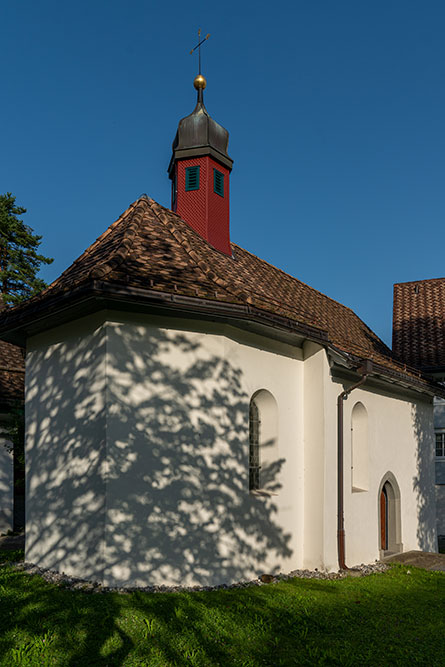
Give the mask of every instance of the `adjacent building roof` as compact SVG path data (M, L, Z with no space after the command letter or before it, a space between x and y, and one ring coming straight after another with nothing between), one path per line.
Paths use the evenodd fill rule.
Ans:
M24 361L21 349L16 346L0 340L0 413L8 412L6 411L17 402L23 401L24 395Z
M402 361L430 372L445 370L445 278L440 278L394 284L393 321L393 351L395 356Z
M346 356L354 364L366 359L372 360L374 368L384 375L401 380L418 389L431 391L431 383L418 372L392 358L391 351L353 311L234 244L231 257L216 250L187 225L179 216L144 195L135 202L55 281L38 296L8 311L0 320L0 337L22 345L27 336L73 318L104 307L138 308L148 304L164 306L171 310L224 318L234 321L247 320L285 331L293 332L321 343Z
M0 340L0 414L7 413L11 407L24 400L24 376L25 372L24 357L20 348L4 341ZM6 308L0 294L0 312L4 313Z

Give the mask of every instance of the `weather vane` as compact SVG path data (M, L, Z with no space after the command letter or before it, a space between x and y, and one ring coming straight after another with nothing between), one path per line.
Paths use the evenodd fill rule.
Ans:
M201 75L201 46L210 36L210 34L207 34L204 39L200 40L201 33L201 29L198 29L198 38L199 42L198 43L190 52L190 54L193 54L196 49L198 49L199 59L199 75Z

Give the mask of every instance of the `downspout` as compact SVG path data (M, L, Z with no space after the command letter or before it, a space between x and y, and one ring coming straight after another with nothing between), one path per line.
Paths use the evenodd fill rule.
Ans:
M343 410L343 403L351 392L363 384L372 370L372 362L366 361L364 365L357 370L363 375L358 382L339 394L337 401L338 431L338 515L337 533L338 557L339 568L342 570L349 569L346 565L345 560L345 542L344 519L344 437Z

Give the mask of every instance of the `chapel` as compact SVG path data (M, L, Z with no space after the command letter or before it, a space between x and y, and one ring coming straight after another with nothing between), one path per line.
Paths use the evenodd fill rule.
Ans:
M217 585L300 568L335 570L410 549L437 550L433 443L433 397L445 390L420 371L397 359L375 333L351 310L230 241L230 181L233 162L228 153L229 133L209 115L204 103L205 78L200 74L194 81L198 101L193 111L179 122L167 171L173 187L170 209L142 194L42 293L5 313L0 320L0 338L26 349L26 560L109 586L184 585Z

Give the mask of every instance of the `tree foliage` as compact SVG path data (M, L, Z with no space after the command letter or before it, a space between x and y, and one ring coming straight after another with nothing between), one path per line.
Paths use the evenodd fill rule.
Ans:
M41 264L49 264L54 260L37 253L42 237L34 233L33 229L25 224L17 217L26 212L25 208L16 205L14 196L9 192L0 196L0 291L3 302L7 305L14 305L33 296L42 290L47 285L37 274Z

